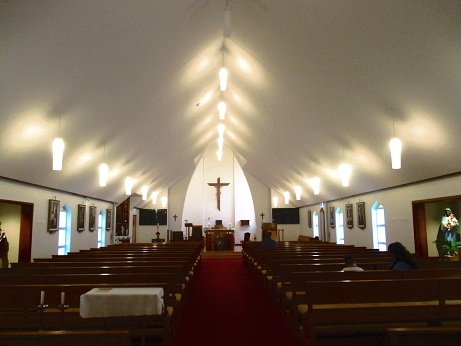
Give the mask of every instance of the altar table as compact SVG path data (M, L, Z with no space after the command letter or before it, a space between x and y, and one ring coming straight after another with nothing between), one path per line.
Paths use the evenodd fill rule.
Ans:
M234 235L234 230L230 229L226 229L221 228L221 229L205 229L206 239L206 251L218 251L229 250L234 251L235 240Z
M123 287L118 288L95 288L80 296L80 316L83 318L108 317L141 316L148 315L162 315L164 290L160 287Z

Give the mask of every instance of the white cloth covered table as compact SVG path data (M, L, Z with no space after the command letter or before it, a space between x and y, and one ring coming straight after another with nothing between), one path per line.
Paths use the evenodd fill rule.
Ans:
M163 300L164 292L162 287L127 287L125 288L95 288L80 296L80 316L83 318L106 317L140 316L147 315L158 315L162 314Z

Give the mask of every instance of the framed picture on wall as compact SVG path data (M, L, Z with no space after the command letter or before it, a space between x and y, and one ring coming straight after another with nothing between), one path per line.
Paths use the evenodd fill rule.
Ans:
M48 223L48 232L55 232L59 230L59 221L60 205L60 201L51 199L49 201L48 220L47 225Z
M86 205L82 204L78 204L78 214L77 227L77 231L81 232L85 230L86 212Z
M349 228L353 228L354 223L353 222L353 205L351 204L346 204L346 227Z
M313 211L309 210L307 212L307 222L308 228L312 228L312 212Z
M329 224L330 228L335 228L335 213L334 209L336 209L332 206L333 207L329 207Z
M365 208L365 203L363 202L358 202L357 205L357 226L360 228L366 228Z
M96 215L97 209L95 206L90 206L89 209L89 231L91 231L91 232L96 230L96 225L97 219Z
M112 209L106 209L106 231L108 231L112 230Z

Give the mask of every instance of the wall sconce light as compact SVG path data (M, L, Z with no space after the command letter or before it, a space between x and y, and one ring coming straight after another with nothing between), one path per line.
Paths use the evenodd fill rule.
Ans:
M143 185L141 189L142 195L142 200L147 200L148 192L148 187L147 185Z
M128 176L125 180L125 185L126 195L128 195L128 196L132 194L132 190L133 180L132 178Z
M161 197L161 204L164 209L167 205L167 198L168 197L165 196Z
M348 187L349 185L350 176L351 172L351 166L348 164L347 164L344 163L339 166L339 172L343 187Z
M225 102L222 101L218 103L218 108L219 116L220 120L224 120L225 118L227 106Z
M296 200L300 200L301 198L302 189L301 186L297 185L294 188L295 192Z
M225 67L222 67L219 72L220 90L222 91L226 91L227 87L228 71Z
M157 198L159 193L157 192L152 192L151 195L152 203L155 205L157 202Z
M285 204L289 204L290 193L287 191L286 191L282 194L284 195L285 203Z
M276 208L278 207L278 197L274 196L276 197L273 197L273 207Z

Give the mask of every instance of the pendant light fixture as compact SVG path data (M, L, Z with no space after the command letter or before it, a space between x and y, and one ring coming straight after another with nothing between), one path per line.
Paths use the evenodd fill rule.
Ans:
M62 170L64 143L63 138L59 137L55 138L52 144L53 158L53 170L60 171ZM59 130L58 134L60 137L60 132L61 114L59 117Z
M219 72L220 90L222 91L226 91L227 89L227 88L228 70L224 67L222 67Z
M313 190L314 195L319 195L320 187L320 179L317 175L310 180L310 183Z
M104 147L104 162L100 164L99 169L99 184L101 187L105 187L107 185L108 175L108 166L106 162L105 164L105 144Z
M395 136L395 114L393 117L393 130L394 136L390 141L389 146L391 154L392 169L401 169L401 154L402 144L400 140L400 139Z
M344 163L339 166L339 174L342 182L342 186L344 187L348 187L349 185L350 176L351 172L351 166L348 164Z
M298 200L298 202L301 198L302 189L300 185L296 185L294 188L295 192L296 200Z
M218 107L219 116L220 120L224 120L225 118L227 106L225 102L223 101L222 101L218 103Z
M129 176L125 178L125 187L126 195L129 196L133 193L132 192L133 179Z
M226 39L227 38L231 37L231 10L229 6L228 7L228 3L226 0L226 6L224 12L224 24L223 35Z
M154 205L157 204L158 192L152 192L151 195L152 202Z
M142 196L142 200L145 200L143 201L147 200L148 192L148 187L147 185L143 185L141 189Z
M287 191L286 191L282 194L284 195L285 203L285 204L289 204L290 193Z
M218 150L216 153L217 155L218 161L221 161L222 160L222 156L223 154L222 150Z

